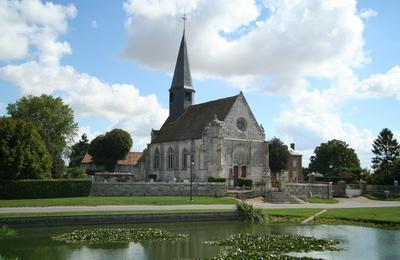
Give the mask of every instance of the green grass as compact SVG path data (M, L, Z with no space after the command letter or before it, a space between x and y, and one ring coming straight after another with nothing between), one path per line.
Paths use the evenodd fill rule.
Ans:
M307 202L312 203L329 204L334 204L339 203L339 201L335 199L331 199L321 198L313 197L315 198L308 198L304 200Z
M283 216L302 217L307 218L316 214L322 210L323 209L313 208L303 208L301 209L265 209L263 210L264 214L270 215L273 216Z
M387 198L384 196L379 196L367 194L368 195L363 195L367 198L373 200L391 201L400 201L400 197L398 198Z
M190 201L188 196L147 196L145 197L82 197L60 198L38 199L30 199L8 200L0 200L0 207L36 207L59 206L89 206L112 205L194 205L199 204L203 205L222 204L236 204L236 199L225 197L218 198L214 197L193 197L193 201Z
M202 210L192 209L185 209L183 210L132 210L122 211L124 210L118 211L90 211L68 212L46 212L24 213L0 213L0 218L29 217L37 217L58 216L107 216L112 215L135 214L146 214L169 213L192 213L215 212L234 212L234 210L216 209L206 209Z
M386 207L384 208L343 208L327 209L327 211L316 218L314 223L319 224L343 224L352 225L369 226L383 228L400 228L400 207ZM268 223L289 223L298 224L305 219L321 211L321 209L313 208L315 209L276 209L264 210L263 212L268 215Z
M329 209L323 214L319 216L322 218L328 218L343 219L357 221L385 222L389 222L400 223L400 207L388 207L386 208L357 208Z

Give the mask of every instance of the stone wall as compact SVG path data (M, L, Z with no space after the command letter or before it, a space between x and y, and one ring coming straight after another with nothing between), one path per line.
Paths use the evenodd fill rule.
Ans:
M190 183L176 183L154 182L116 183L96 183L94 182L92 186L91 195L94 196L189 196L190 190ZM212 196L221 197L227 195L227 184L221 183L199 183L195 182L192 187L193 196Z
M370 194L378 196L398 197L400 197L400 186L384 185L366 185L366 187L367 188L363 189L363 194ZM387 195L386 193L387 191Z
M286 189L290 195L292 195L299 198L308 198L312 197L327 198L332 198L333 196L333 185L329 184L304 183L287 183L286 185Z

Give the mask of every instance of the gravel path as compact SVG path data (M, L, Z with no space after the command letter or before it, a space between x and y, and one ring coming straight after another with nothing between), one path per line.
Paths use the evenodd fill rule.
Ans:
M136 210L141 211L143 210L148 211L153 210L157 211L168 210L200 210L235 209L236 205L183 205L163 206L141 205L111 205L107 206L65 206L43 207L30 207L0 208L0 213L29 213L52 212L65 212L100 211L131 211ZM296 208L319 208L323 209L330 208L349 208L372 207L400 207L400 201L382 201L370 200L364 197L360 197L349 199L341 198L337 199L341 202L334 204L318 204L314 203L292 204L283 204L257 203L253 204L258 208L269 209Z

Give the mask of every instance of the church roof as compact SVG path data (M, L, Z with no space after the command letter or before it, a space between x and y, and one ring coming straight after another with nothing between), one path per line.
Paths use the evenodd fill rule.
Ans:
M180 46L179 51L175 68L174 72L173 81L172 79L171 89L176 88L180 88L193 89L192 85L192 81L190 67L188 59L187 47L186 46L185 32L184 30Z
M205 127L213 120L216 114L219 120L224 121L232 106L240 94L235 96L234 96L189 106L186 110L177 120L170 122L168 118L161 128L157 137L151 143L157 143L177 141L181 141L191 139L198 139L202 138L202 134Z

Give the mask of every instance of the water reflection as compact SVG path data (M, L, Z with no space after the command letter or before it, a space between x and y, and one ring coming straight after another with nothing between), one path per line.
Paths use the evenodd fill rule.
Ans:
M328 225L308 226L286 225L254 225L237 222L203 222L201 223L173 223L138 225L130 225L124 227L145 227L160 228L170 231L189 235L185 240L173 241L150 241L139 243L126 243L93 245L87 246L65 243L51 240L51 236L57 235L77 229L95 227L63 227L42 229L34 228L17 230L19 235L14 238L0 240L0 255L10 258L18 256L22 259L148 259L200 258L209 257L217 254L221 248L213 246L208 246L202 243L207 240L221 239L233 234L244 232L256 234L297 234L316 237L342 240L340 246L345 251L333 252L316 252L297 255L328 259L400 259L400 231L396 231L352 226L333 226Z

